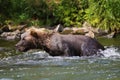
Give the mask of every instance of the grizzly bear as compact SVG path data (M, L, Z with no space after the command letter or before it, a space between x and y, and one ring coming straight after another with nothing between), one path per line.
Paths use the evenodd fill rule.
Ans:
M89 56L98 54L100 50L104 50L104 47L95 39L91 38L87 36L81 35L64 34L60 34L56 32L52 31L42 28L43 29L39 28L41 29L33 28L31 28L26 31L26 32L21 35L21 39L16 45L16 47L18 50L23 52L28 50L31 49L40 49L44 50L50 54L52 56Z

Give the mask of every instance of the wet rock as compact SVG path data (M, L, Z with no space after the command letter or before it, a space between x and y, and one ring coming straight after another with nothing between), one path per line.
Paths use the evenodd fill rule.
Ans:
M103 31L101 29L92 27L89 23L85 22L84 21L83 27L85 30L89 32L89 31L93 31L91 32L98 34Z
M73 32L71 33L76 34L83 34L83 35L88 32L90 31L85 28L72 28Z
M91 31L89 31L89 32L84 35L90 37L92 38L95 38L95 36L93 32Z
M3 32L0 36L2 38L6 40L13 40L17 38L18 38L18 37L20 33L20 32L21 31L17 30L13 32Z
M16 36L14 35L12 36L8 36L7 35L6 40L12 40L16 39Z
M84 21L83 28L87 31L89 31L87 33L91 34L92 31L92 35L94 32L94 36L100 37L98 36L104 36L108 34L110 32L107 30L103 30L99 28L95 28L90 25L89 23L85 22Z
M73 29L68 27L66 27L66 29L65 27L61 33L64 34L69 34L73 33Z
M10 30L9 31L9 26L8 25L4 25L0 30L3 32L9 32Z
M81 27L83 28L64 28L62 32L64 34L82 34L83 35L89 32L89 30L85 28Z
M24 30L27 26L26 24L22 25L18 25L17 27L17 30L21 30L20 31Z
M9 25L5 25L2 27L0 29L2 32L12 32L16 30L20 30L20 31L24 29L26 27L26 23L25 25L11 25L7 24Z
M96 28L96 32L94 32L95 34L95 36L104 36L108 34L108 31L107 30L103 30L98 28Z
M0 47L0 51L4 51L5 49L2 47Z
M91 28L91 25L87 22L85 21L82 26L82 27L86 28L84 27Z
M91 26L89 23L85 22L81 28L75 28L77 27L69 28L64 28L62 33L63 33L67 34L65 33L69 34L81 34L86 35L84 34L91 32L89 31L95 32L97 31L93 28Z
M115 32L111 32L111 33L103 37L110 38L114 38L116 34Z

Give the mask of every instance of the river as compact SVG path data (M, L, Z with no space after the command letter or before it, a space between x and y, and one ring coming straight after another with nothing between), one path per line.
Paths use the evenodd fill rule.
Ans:
M33 51L26 52L21 54L21 53L16 51L13 45L17 42L13 41L8 41L0 40L0 80L120 80L120 40L118 39L110 39L100 38L99 41L101 43L106 47L106 50L101 52L104 56L105 57L93 57L95 56L87 57L55 57L49 56L46 52L37 50Z

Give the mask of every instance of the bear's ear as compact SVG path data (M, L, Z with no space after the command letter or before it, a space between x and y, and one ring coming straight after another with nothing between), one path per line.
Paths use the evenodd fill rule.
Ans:
M30 35L31 35L36 38L38 38L38 36L37 32L31 30Z

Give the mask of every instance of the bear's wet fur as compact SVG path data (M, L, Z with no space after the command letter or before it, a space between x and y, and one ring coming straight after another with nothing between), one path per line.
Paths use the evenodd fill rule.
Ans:
M36 48L44 50L50 54L52 56L90 56L99 54L100 49L101 50L104 50L104 47L95 39L82 35L74 35L70 34L68 35L60 34L56 32L52 31L42 28L38 29L39 28L31 28L26 31L26 32L21 35L21 40L16 44L16 48L20 51L26 51L30 49L38 49Z

